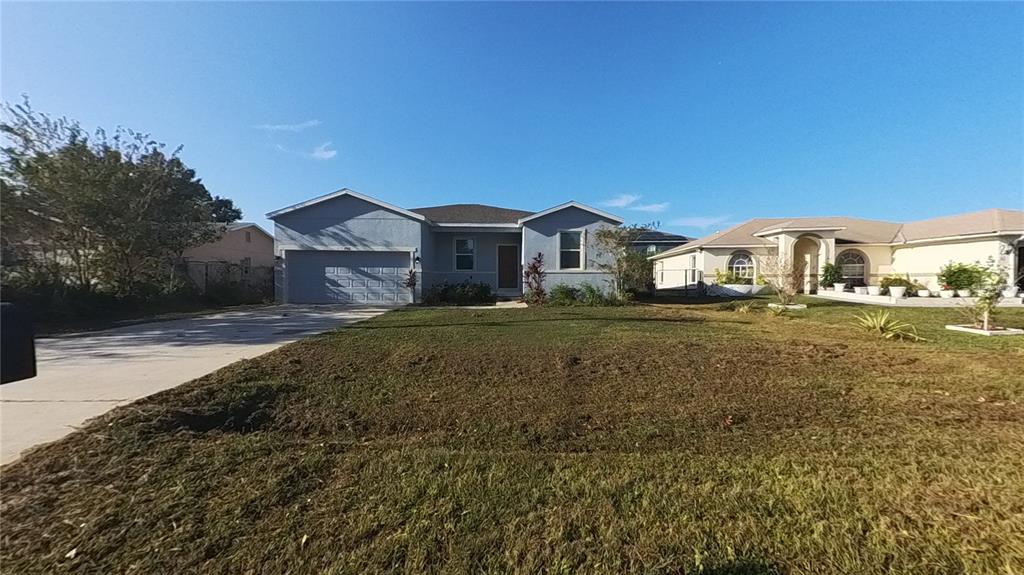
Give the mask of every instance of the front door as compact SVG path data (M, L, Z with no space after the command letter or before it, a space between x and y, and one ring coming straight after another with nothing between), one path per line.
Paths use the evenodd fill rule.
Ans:
M516 289L519 285L519 247L516 245L498 245L498 275L497 279L498 289Z

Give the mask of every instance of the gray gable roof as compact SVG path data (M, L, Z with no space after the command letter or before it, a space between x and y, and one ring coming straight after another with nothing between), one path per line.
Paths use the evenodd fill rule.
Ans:
M516 224L518 220L533 213L529 211L498 207L480 204L452 204L447 205L417 208L409 210L424 216L430 220L437 223L497 224Z
M693 238L681 235L664 232L656 230L647 230L640 233L634 243L685 243L693 240Z

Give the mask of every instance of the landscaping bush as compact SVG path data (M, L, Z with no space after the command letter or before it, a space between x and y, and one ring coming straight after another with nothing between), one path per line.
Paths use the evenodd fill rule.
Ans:
M629 302L629 295L617 296L613 294L608 294L590 283L582 283L578 287L560 283L551 288L547 300L548 304L556 306L585 306L592 307L622 305Z
M941 268L937 277L937 280L939 284L955 290L967 290L972 288L980 282L982 277L985 272L985 268L975 264L968 264L951 262Z
M467 280L460 283L452 284L445 282L432 286L423 296L423 303L429 305L469 305L492 304L496 301L496 296L492 293L490 284L482 282L471 282Z
M715 283L719 285L727 284L742 285L752 285L753 281L752 278L743 277L731 271L722 272L719 268L715 268Z
M895 275L886 277L881 280L880 284L882 291L887 293L888 288L894 286L907 288L908 295L912 295L917 289L921 289L921 285L910 279L909 274L906 276L897 276Z
M830 287L834 284L839 283L843 281L842 271L839 265L832 263L826 263L822 268L819 280L819 286Z

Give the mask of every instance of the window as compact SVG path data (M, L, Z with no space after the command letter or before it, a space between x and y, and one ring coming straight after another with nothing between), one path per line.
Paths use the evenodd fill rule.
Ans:
M754 269L754 261L752 255L747 252L735 252L730 258L728 262L728 270L739 277L753 279L755 274Z
M862 253L851 250L840 253L836 258L836 263L840 268L844 282L853 285L864 285L865 280L866 260Z
M689 269L696 269L697 265L697 261L696 254L691 254L689 257Z
M649 254L654 254L658 252L658 250L657 245L651 244L646 247L646 252Z
M582 231L564 231L559 233L559 269L563 270L582 269Z
M455 271L473 271L475 268L475 239L469 238L455 238Z
M251 233L250 231L246 231L245 234L245 240L247 243L251 243Z

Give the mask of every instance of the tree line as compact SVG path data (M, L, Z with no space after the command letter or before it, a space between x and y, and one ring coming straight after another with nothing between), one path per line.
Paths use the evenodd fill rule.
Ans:
M226 224L241 218L241 212L230 199L212 195L195 173L179 157L181 146L168 153L165 145L140 132L119 127L110 132L99 128L90 134L76 121L35 112L27 98L16 104L4 103L0 111L0 138L0 240L3 250L2 282L5 292L51 292L52 297L71 297L99 293L119 298L144 298L172 294L187 288L187 279L181 271L181 255L187 248L214 240Z

